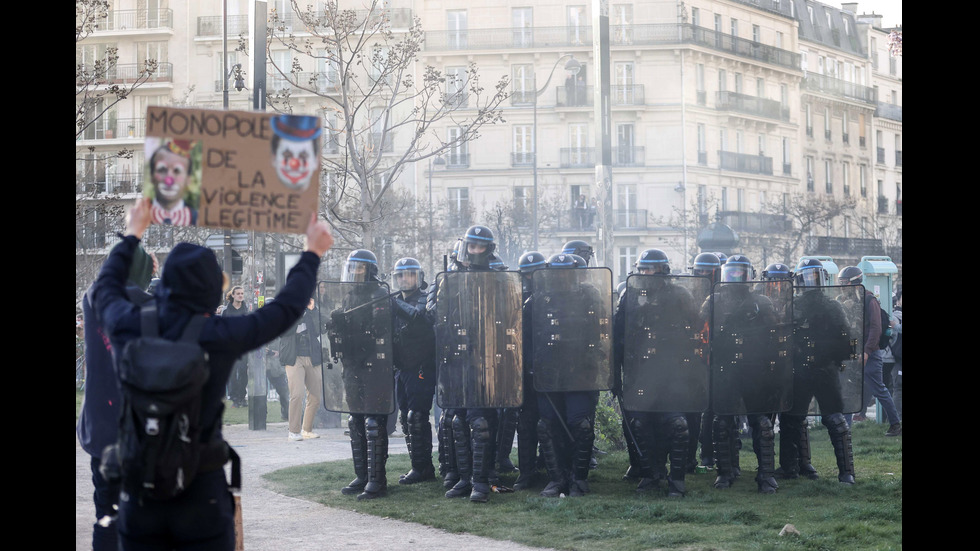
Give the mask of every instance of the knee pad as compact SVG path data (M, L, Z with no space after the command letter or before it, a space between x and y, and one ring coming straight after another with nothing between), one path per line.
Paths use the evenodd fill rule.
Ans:
M759 416L756 421L759 432L761 437L770 439L774 438L774 428L772 422L768 416Z
M451 426L454 431L460 431L468 427L467 423L463 417L459 415L455 415L452 419Z
M822 422L828 429L828 432L832 435L839 435L846 434L849 430L844 415L840 413L835 413L828 416L823 417Z
M366 420L366 431L368 436L373 438L377 438L382 430L381 425L377 417L369 416Z
M486 418L481 416L472 420L469 425L474 440L481 443L488 442L490 438L489 424Z
M689 438L689 429L686 417L680 416L668 420L668 429L674 438Z
M588 441L594 438L594 430L592 422L589 418L583 418L572 427L576 440L582 439Z

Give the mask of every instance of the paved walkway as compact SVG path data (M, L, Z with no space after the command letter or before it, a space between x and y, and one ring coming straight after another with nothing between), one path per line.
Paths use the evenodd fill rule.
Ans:
M421 525L386 519L328 507L315 503L284 496L269 490L261 475L284 467L350 458L349 438L343 434L343 428L316 429L322 438L289 443L286 438L286 423L270 423L265 431L252 431L245 425L224 426L224 436L242 458L243 482L242 500L246 550L322 551L326 550L457 551L461 549L478 549L482 551L519 551L542 550L510 542L505 542L479 537L453 534ZM76 437L76 550L90 550L94 511L89 456L80 448ZM391 438L390 454L403 454L407 451L403 438Z

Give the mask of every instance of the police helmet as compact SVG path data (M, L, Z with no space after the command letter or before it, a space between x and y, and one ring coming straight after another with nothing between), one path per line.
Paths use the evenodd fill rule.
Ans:
M715 253L705 252L696 256L692 267L692 274L698 276L709 276L712 282L717 282L720 277L721 262Z
M467 229L462 239L458 252L458 261L465 266L474 266L486 268L490 267L491 256L495 249L494 236L490 229L484 226L478 225L474 225Z
M772 263L765 268L762 273L762 280L774 280L793 279L793 272L787 265L780 263Z
M666 275L670 273L669 261L666 254L661 249L651 248L643 251L635 263L636 270L640 273L649 273Z
M621 297L625 291L626 290L627 282L624 280L617 285L616 292L618 297Z
M425 289L427 285L424 280L424 271L417 259L409 257L398 259L395 263L393 271L394 284L397 289L404 292L411 292L418 288Z
M794 285L804 287L813 287L826 286L830 276L820 260L814 258L810 258L804 260L798 264L794 273Z
M863 283L863 271L859 268L855 266L846 266L838 273L838 282L842 285L858 285Z
M725 264L727 260L728 256L724 253L720 252L714 252L715 256L717 256L721 264Z
M721 269L721 281L726 282L744 282L755 279L755 270L750 261L746 256L739 254L733 254L726 260Z
M371 251L364 249L358 249L351 252L345 262L342 273L341 282L357 282L378 281L378 272L377 257Z
M573 269L578 267L579 261L576 260L575 255L560 253L550 256L547 262L548 268L569 268Z
M523 273L529 273L546 267L547 260L542 253L535 251L531 251L522 255L519 260L519 271Z
M574 240L566 242L561 253L568 254L574 254L583 258L587 264L590 262L594 255L594 251L591 245L582 240Z

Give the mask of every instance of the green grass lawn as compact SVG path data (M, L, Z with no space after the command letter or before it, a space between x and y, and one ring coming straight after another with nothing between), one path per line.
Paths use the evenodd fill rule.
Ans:
M440 481L401 487L397 476L410 468L406 454L392 456L388 462L389 497L360 503L339 490L354 477L350 460L284 469L264 476L278 492L331 506L378 516L414 522L458 533L466 533L542 547L573 550L612 551L663 549L708 550L885 550L902 548L902 437L886 438L886 426L864 421L854 425L853 438L857 484L853 486L840 485L828 432L820 425L811 429L812 462L822 476L816 481L804 479L781 481L776 495L759 495L754 480L756 461L747 438L740 457L743 474L730 490L713 489L714 473L687 475L687 497L670 500L660 493L638 495L634 483L620 480L628 461L625 451L600 456L599 468L590 473L591 494L583 498L548 499L537 496L540 489L493 495L487 505L446 498ZM778 536L786 524L793 524L801 535ZM511 486L517 474L502 476L502 484Z

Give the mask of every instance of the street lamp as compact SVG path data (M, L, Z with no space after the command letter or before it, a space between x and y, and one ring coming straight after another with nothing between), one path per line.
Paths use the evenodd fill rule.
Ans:
M438 270L434 255L433 242L433 212L434 208L433 204L432 183L433 164L437 166L441 166L446 165L446 161L440 156L436 156L434 160L429 158L428 175L428 238L429 258L432 263L432 274L436 273Z
M539 250L538 209L537 153L537 112L538 98L547 88L560 62L566 57L570 58L565 65L565 70L569 72L573 75L577 75L581 68L581 64L574 58L572 54L564 54L557 59L545 83L541 89L535 90L533 100L532 152L533 166L533 250Z

